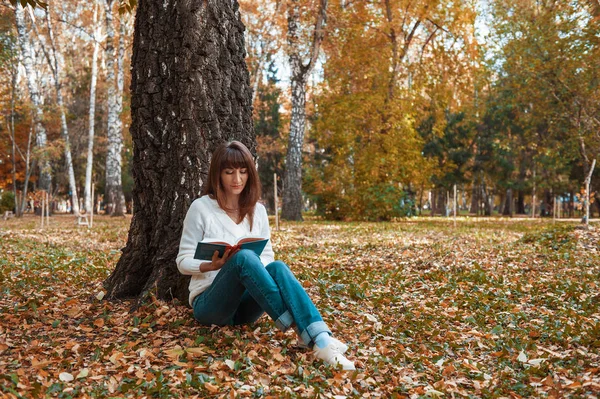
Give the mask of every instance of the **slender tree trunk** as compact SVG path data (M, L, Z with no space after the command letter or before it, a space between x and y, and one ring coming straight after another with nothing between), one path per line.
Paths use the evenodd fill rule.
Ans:
M524 190L518 190L517 199L517 208L516 213L521 215L526 213L525 210L525 195L523 191Z
M436 198L432 207L432 216L438 214L441 216L446 216L447 212L447 198L448 200L447 192L445 188L441 187L434 190L433 198Z
M289 220L302 220L302 210L303 206L302 195L302 150L304 138L305 120L306 85L308 77L317 60L324 33L323 28L325 21L328 0L320 0L320 6L316 20L311 48L311 57L307 64L303 64L301 57L301 47L300 6L298 0L292 0L288 8L288 28L287 37L291 70L292 110L284 179L285 190L283 194L282 218Z
M569 218L572 218L574 215L574 199L575 197L573 192L572 190L569 194L568 212Z
M471 202L470 209L469 213L477 215L479 212L479 204L481 200L479 195L481 190L480 186L477 184L476 179L474 179L471 192Z
M506 190L505 200L503 204L503 208L502 215L512 217L513 215L513 205L512 207L513 199L513 190L509 188L509 189Z
M92 65L90 87L90 94L88 120L88 142L87 155L86 172L84 193L86 214L93 212L92 183L93 161L93 151L95 131L95 117L96 95L96 90L98 66L98 57L100 46L100 34L101 30L98 24L98 8L97 4L94 4L94 18L93 22L94 28L93 40L94 38L93 48Z
M48 58L53 74L55 88L57 95L57 103L60 110L61 134L65 143L64 153L65 157L69 184L71 195L73 214L80 215L77 187L74 173L68 128L66 117L64 100L62 94L61 74L62 66L57 55L57 49L52 28L50 17L50 4L46 10L46 19L52 53Z
M116 57L114 49L114 26L112 6L114 0L106 0L105 7L106 35L106 60L108 95L107 134L108 138L105 175L105 196L109 213L114 216L123 216L123 206L121 199L123 196L121 178L121 172L122 160L121 153L123 142L119 119L120 118L117 82L116 82L114 61Z
M249 75L244 59L245 55L243 34L245 26L241 23L237 1L184 2L172 0L140 0L137 10L133 47L131 94L133 157L132 170L134 182L133 196L134 210L127 244L115 269L105 283L108 298L144 297L150 292L163 299L178 298L187 303L189 277L179 274L175 263L184 217L191 202L198 197L207 174L211 154L221 142L234 139L242 141L254 152L256 147L252 123Z
M14 123L15 115L15 102L17 78L17 73L16 68L11 68L10 72L11 74L11 89L10 112L10 119L7 123L8 128L12 143L12 170L13 190L15 202L15 211L16 217L20 217L20 207L18 199L17 191L16 170L16 152L17 148L15 136L15 127ZM11 65L11 67L18 67L18 64L14 65Z
M30 167L31 155L31 144L33 133L33 124L32 122L30 129L28 137L28 142L25 160L26 160L26 166L24 186L22 196L20 207L20 214L22 215L26 208L27 200L28 186L32 170L35 169L35 161L31 162L31 166Z
M492 191L487 188L484 183L484 185L482 189L484 201L484 208L483 212L485 216L491 216L493 212L493 199L494 197Z
M48 190L51 184L51 167L46 150L47 140L47 134L43 123L43 109L42 102L36 79L36 73L34 67L33 50L32 50L28 32L25 23L23 9L19 3L15 7L15 15L18 34L18 41L22 56L22 61L24 66L30 98L34 109L34 121L36 140L36 146L40 149L40 153L38 162L39 170L39 174L38 187L43 190Z
M120 149L122 149L123 145L123 125L121 116L123 109L124 77L125 39L127 32L126 23L125 19L127 15L120 17L120 28L118 44L117 61L117 88L116 101L117 123L117 136L121 141ZM116 209L115 216L122 216L125 208L125 199L121 183L121 175L119 172L119 184L120 188L116 194L115 209Z
M296 81L294 76L291 83L292 95L292 111L286 160L285 177L284 175L286 190L284 193L282 209L282 218L289 220L302 220L303 199L302 198L302 149L304 137L305 121L305 111L306 81Z

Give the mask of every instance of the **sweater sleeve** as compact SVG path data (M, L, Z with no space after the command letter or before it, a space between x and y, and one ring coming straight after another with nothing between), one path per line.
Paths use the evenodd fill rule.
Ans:
M270 238L266 245L260 257L262 262L265 266L274 261L274 253L271 241L271 236L268 217L265 207L261 204L257 204L257 208L256 210L258 214L260 222L260 229L259 233L262 238Z
M204 260L194 259L195 250L198 242L204 238L204 230L203 221L201 215L201 203L197 200L192 204L188 210L184 221L178 256L177 255L176 261L178 269L183 275L194 275L203 274L200 270L200 264L206 262L210 262L210 260Z

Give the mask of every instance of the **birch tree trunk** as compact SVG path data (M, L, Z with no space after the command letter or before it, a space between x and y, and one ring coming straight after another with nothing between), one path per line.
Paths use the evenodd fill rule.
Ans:
M50 16L50 5L48 5L46 11L46 21L50 40L51 56L44 50L48 58L54 78L54 83L57 96L57 103L60 110L61 132L65 145L64 152L71 195L73 213L76 215L80 214L78 194L73 165L68 128L66 117L64 100L62 94L61 72L62 70L61 58L57 54L58 52L55 41ZM32 19L34 25L35 23Z
M10 115L10 119L7 120L7 124L12 143L12 159L11 157L12 165L12 169L13 191L15 203L15 209L16 217L21 217L19 199L17 193L16 168L16 156L17 148L15 136L15 103L17 79L18 71L17 72L18 64L16 61L15 63L11 63L11 67L10 71L11 75L11 84Z
M284 179L285 190L283 194L282 218L289 220L302 220L302 210L303 206L302 195L302 147L304 142L306 89L307 79L317 60L324 33L323 28L325 21L328 0L321 0L315 25L313 40L311 46L311 57L306 65L301 58L300 29L300 6L298 0L292 0L288 10L288 30L287 35L289 59L291 70L292 110Z
M38 162L39 170L39 174L38 187L43 190L49 190L51 183L51 166L46 152L47 136L46 130L43 124L43 113L41 96L39 90L36 79L36 74L34 66L33 52L27 29L25 23L23 9L19 3L15 7L15 16L17 28L19 45L21 52L23 65L25 69L28 89L31 101L33 105L36 145L40 150L40 154Z
M25 176L24 187L21 200L20 209L20 213L22 216L26 209L27 199L28 186L31 174L33 169L35 169L35 161L32 161L30 167L31 155L31 144L33 133L33 123L29 131L27 148L25 160L26 160L26 167Z
M138 5L134 32L131 93L133 156L132 170L134 182L133 196L134 210L127 244L115 269L105 283L108 298L145 297L148 291L163 299L178 298L187 303L189 278L180 274L175 264L184 217L191 202L199 196L208 171L210 155L221 142L234 139L242 141L254 152L256 147L252 124L251 91L248 72L244 59L244 27L241 22L236 1L211 1L141 0Z
M120 27L117 58L117 90L116 101L117 123L117 136L121 142L119 148L122 149L123 145L123 125L121 115L123 108L124 78L125 38L127 34L127 25L125 20L125 16L120 17ZM118 197L116 199L116 209L120 211L115 213L115 215L122 215L125 208L125 199L121 182L121 173L119 173L119 186L120 188L117 193Z
M106 56L107 78L108 93L107 136L108 139L106 161L105 190L105 196L109 213L114 216L123 216L123 203L120 201L123 196L121 178L121 171L122 161L121 152L123 144L123 140L120 128L118 102L118 94L114 62L115 60L113 14L112 8L113 0L106 0L105 7L106 35Z
M100 45L101 28L98 24L98 6L94 3L94 10L93 25L94 23L92 65L90 87L90 94L88 120L88 145L86 171L84 192L85 208L87 214L93 212L93 200L91 192L92 183L93 161L93 151L95 131L95 116L96 94L96 90L98 66L98 57Z

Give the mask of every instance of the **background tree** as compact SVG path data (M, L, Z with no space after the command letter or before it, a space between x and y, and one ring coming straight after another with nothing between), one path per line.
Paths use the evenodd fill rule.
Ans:
M39 173L38 186L42 189L49 190L51 182L51 168L49 159L46 151L47 135L43 122L44 118L43 105L41 97L34 67L34 53L32 49L29 32L25 22L23 7L19 4L14 7L16 24L18 33L18 40L21 53L22 61L25 71L30 98L33 107L36 144L38 151L38 161Z
M553 194L569 188L564 181L569 179L571 165L578 157L582 176L598 153L597 139L598 123L596 116L599 109L597 67L590 57L598 52L598 40L592 36L599 28L593 17L594 9L589 7L589 2L518 2L510 0L497 0L492 3L492 11L495 21L492 38L499 48L494 57L492 67L499 76L491 95L497 98L494 109L510 109L509 113L495 114L509 119L503 122L496 117L496 122L506 126L511 125L514 159L507 160L519 172L519 176L508 176L504 179L508 198L513 187L519 187L519 191L527 190L533 195L532 188L535 183L539 190L537 196L542 198L542 207L547 215L553 207ZM503 212L507 214L508 201ZM523 176L528 176L528 181L523 181ZM517 208L521 207L519 198Z
M433 2L386 1L373 5L353 1L330 9L328 24L329 28L324 47L327 60L324 66L324 83L317 100L318 108L314 132L322 159L312 168L307 180L308 190L319 198L318 203L323 213L336 218L367 218L377 220L407 215L413 211L404 204L413 202L416 189L423 191L433 167L422 155L423 139L415 127L432 110L438 113L436 132L443 130L445 108L458 106L453 96L460 98L465 86L470 84L469 60L457 55L472 52L474 12L469 6L463 5L447 8L445 4Z
M98 15L100 10L99 6L94 0L93 5L92 36L91 43L93 47L91 66L90 86L89 93L88 130L87 155L86 160L85 182L84 191L84 200L86 213L93 212L92 184L93 160L94 155L93 150L94 146L96 109L96 90L98 71L98 60L102 31L99 22L101 19Z
M105 0L106 43L105 47L107 76L108 98L107 104L108 108L107 115L107 141L105 193L106 206L112 216L123 216L124 197L122 187L122 156L123 138L121 128L120 117L121 107L120 88L122 91L122 78L118 80L115 71L115 61L117 58L114 45L115 34L113 10L114 6L113 0ZM122 65L118 60L117 64Z
M288 3L287 16L287 53L291 70L290 84L291 94L291 111L289 135L286 158L282 212L282 218L290 220L302 220L303 201L302 190L302 152L306 121L306 87L308 78L317 61L324 34L324 27L328 1L320 0L303 5L299 0L293 0ZM305 20L314 16L312 10L316 10L315 21L312 29L306 29L303 24L309 24Z
M79 216L79 202L75 177L71 147L71 141L67 122L65 101L62 93L63 87L63 57L58 52L57 46L50 16L50 5L47 5L44 14L44 18L46 23L48 44L46 44L46 37L42 38L36 26L36 22L31 9L29 9L31 17L31 23L52 74L58 109L60 116L60 129L63 142L65 162L73 213Z
M4 13L0 15L0 55L0 85L3 89L0 92L0 101L2 105L0 109L5 110L4 114L5 128L0 127L0 131L6 131L10 140L10 150L8 149L6 140L0 140L4 148L0 149L0 168L2 176L12 175L12 181L13 197L18 201L17 184L17 166L19 153L21 152L15 132L15 120L17 97L18 57L17 41L12 26L12 22ZM8 154L11 162L4 162L4 158L1 154ZM20 207L16 206L16 215L20 217ZM6 169L10 167L10 172ZM21 163L23 159L21 156Z

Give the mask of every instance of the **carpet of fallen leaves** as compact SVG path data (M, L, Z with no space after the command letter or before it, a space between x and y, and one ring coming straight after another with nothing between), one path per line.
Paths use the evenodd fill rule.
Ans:
M294 332L278 333L265 315L254 325L232 328L213 328L196 325L187 306L153 300L130 313L131 303L103 301L102 283L114 266L126 239L129 219L96 218L93 230L76 226L72 217L55 216L43 231L34 217L0 222L0 397L265 397L383 397L387 398L450 397L598 397L600 393L600 228L579 231L572 222L464 218L456 222L440 219L413 219L391 223L336 223L314 220L296 224L284 224L284 230L272 234L277 256L288 263L306 288L337 337L350 344L349 355L359 368L355 373L343 373L313 360L309 352L298 347Z

